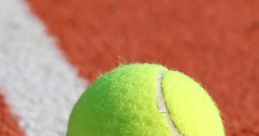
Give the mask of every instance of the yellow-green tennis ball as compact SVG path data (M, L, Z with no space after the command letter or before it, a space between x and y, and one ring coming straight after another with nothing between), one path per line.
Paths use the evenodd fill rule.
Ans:
M67 136L223 136L225 135L223 123L218 109L212 99L207 93L199 84L189 77L178 71L169 70L161 65L147 64L133 64L129 65L124 65L117 68L108 73L101 76L96 80L80 98L73 109L69 122Z

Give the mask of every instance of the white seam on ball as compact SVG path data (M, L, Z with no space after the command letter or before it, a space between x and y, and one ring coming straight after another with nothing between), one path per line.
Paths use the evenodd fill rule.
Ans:
M164 77L165 73L165 71L163 71L159 73L157 77L157 101L158 99L157 103L160 113L165 114L165 116L166 116L170 127L172 131L170 132L172 132L172 136L182 136L179 131L174 124L169 112L168 109L166 102L164 98L163 88L162 85L162 81Z

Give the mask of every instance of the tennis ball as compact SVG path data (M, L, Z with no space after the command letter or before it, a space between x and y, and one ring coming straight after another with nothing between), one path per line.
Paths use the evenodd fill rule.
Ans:
M199 84L189 77L178 71L169 70L161 65L151 64L133 64L129 65L123 65L99 77L82 95L75 105L71 114L68 126L67 136L223 136L225 135L223 123L218 109L212 99L207 93Z

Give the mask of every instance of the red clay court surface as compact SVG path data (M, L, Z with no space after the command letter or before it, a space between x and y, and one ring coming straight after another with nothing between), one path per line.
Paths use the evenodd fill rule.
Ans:
M1 106L0 111L0 135L3 136L22 136L22 131L18 126L17 121L16 123L15 117L11 116L11 114L8 104L7 106L4 100L4 97L0 95L0 108Z
M216 101L220 108L224 119L228 136L259 136L259 70L259 4L259 0L158 0L131 0L127 1L109 0L28 0L33 10L43 21L48 28L49 32L56 37L68 60L79 68L81 77L92 80L101 73L111 69L120 63L131 62L145 62L160 63L172 68L185 72L199 81L204 85Z
M158 62L173 68L181 70L194 77L205 85L209 92L216 100L223 114L228 135L259 135L259 91L258 79L259 75L258 67L259 59L258 55L259 47L259 1L255 0L233 0L229 1L221 0L216 1L200 0L133 0L129 1L103 0L54 0L29 0L34 10L43 20L49 28L50 33L58 37L61 47L71 62L79 67L81 75L87 78L94 79L99 73L110 69L122 60L128 62Z

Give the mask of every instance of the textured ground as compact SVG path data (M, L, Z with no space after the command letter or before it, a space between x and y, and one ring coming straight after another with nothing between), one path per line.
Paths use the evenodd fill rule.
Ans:
M258 116L259 110L259 94L258 90L259 72L258 42L259 32L259 1L255 0L246 1L244 0L232 0L228 1L222 0L215 1L201 0L133 0L129 1L107 0L62 0L64 1L40 0L36 1L30 0L33 9L43 20L48 27L50 32L59 38L60 46L72 63L79 67L80 72L83 77L90 78L94 77L100 72L110 69L119 62L125 62L137 61L160 62L168 66L185 72L191 75L203 83L215 99L222 110L223 115L227 129L229 135L259 135L259 120Z
M64 58L60 51L56 46L54 39L52 38L46 33L45 28L31 13L27 4L20 0L1 0L0 7L0 89L0 93L5 99L0 99L0 104L9 105L7 110L4 105L0 107L0 120L0 126L2 125L5 127L0 127L0 136L17 136L23 133L13 133L19 130L15 128L19 125L20 127L27 136L64 136L66 132L67 121L72 107L74 103L82 92L86 89L85 82L79 78L77 72ZM11 112L18 118L18 122L15 122L15 118L12 118Z
M17 118L15 117L11 114L9 106L5 103L5 101L4 97L0 95L0 108L1 106L0 111L0 132L1 136L21 136L22 133L23 135L23 131L20 129L16 120Z
M220 107L225 123L228 135L233 136L255 136L259 135L259 120L258 116L259 112L259 70L259 39L259 0L187 0L132 0L128 1L108 0L27 0L28 4L36 16L38 16L45 26L50 34L56 37L58 47L73 66L78 68L82 78L92 80L99 74L112 68L120 63L135 62L156 62L161 63L171 68L180 70L190 75L202 83L209 91ZM72 76L69 81L76 79ZM34 29L27 29L34 32ZM6 91L8 88L1 88Z

